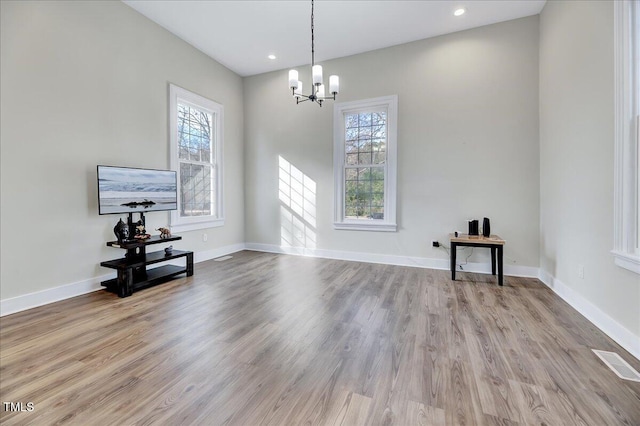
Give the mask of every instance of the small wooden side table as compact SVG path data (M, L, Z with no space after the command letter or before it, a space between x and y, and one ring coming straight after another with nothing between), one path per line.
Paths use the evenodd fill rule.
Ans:
M451 254L450 252L451 266L451 279L455 281L456 267L456 255L457 247L461 246L472 247L486 247L491 249L492 275L496 275L496 256L497 258L498 285L503 286L503 248L506 241L496 235L490 235L489 237L479 236L471 236L467 234L459 234L456 238L455 234L450 234Z

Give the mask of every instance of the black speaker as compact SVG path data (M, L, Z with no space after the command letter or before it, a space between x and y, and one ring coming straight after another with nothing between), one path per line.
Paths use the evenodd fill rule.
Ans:
M490 219L485 217L483 220L483 236L488 238L490 235Z
M479 221L477 220L470 220L469 223L469 230L468 234L471 235L475 236L479 235Z

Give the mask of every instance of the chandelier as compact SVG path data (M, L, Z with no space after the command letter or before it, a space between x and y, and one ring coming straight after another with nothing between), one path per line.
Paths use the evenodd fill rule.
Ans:
M312 59L311 63L312 69L312 79L311 94L307 95L303 94L303 84L298 78L298 71L293 69L289 71L289 86L292 91L292 95L296 98L296 104L307 101L317 102L321 107L324 100L336 100L336 95L339 91L339 78L336 74L329 77L329 92L331 96L325 96L325 87L323 83L322 65L315 65L314 38L314 0L311 0L311 53Z

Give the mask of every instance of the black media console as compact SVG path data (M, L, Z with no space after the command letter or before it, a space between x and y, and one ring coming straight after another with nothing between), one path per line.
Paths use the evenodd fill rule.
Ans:
M173 236L165 238L154 236L147 239L130 241L119 243L115 241L106 242L107 246L128 250L125 257L117 259L101 262L101 266L117 270L117 278L108 280L101 283L109 291L115 293L120 297L130 296L134 291L162 283L184 272L188 276L193 276L193 252L189 251L173 250L170 255L162 251L146 253L146 247L150 245L174 241L183 239L179 236ZM146 266L175 259L186 257L186 266L166 265L147 270Z

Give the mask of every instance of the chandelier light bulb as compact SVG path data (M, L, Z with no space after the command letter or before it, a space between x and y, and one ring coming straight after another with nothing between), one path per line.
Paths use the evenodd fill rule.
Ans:
M336 75L331 75L329 78L329 91L331 94L335 94L339 93L339 77Z
M297 88L298 86L298 71L296 70L290 70L289 73L289 87L293 89Z
M323 77L322 72L322 66L320 65L315 65L312 67L313 83L315 85L322 84Z
M298 81L297 84L297 88L294 89L294 94L298 99L302 94L303 89L303 85L302 81Z
M316 95L317 95L317 97L321 98L325 97L325 88L324 84L320 84L318 87Z

